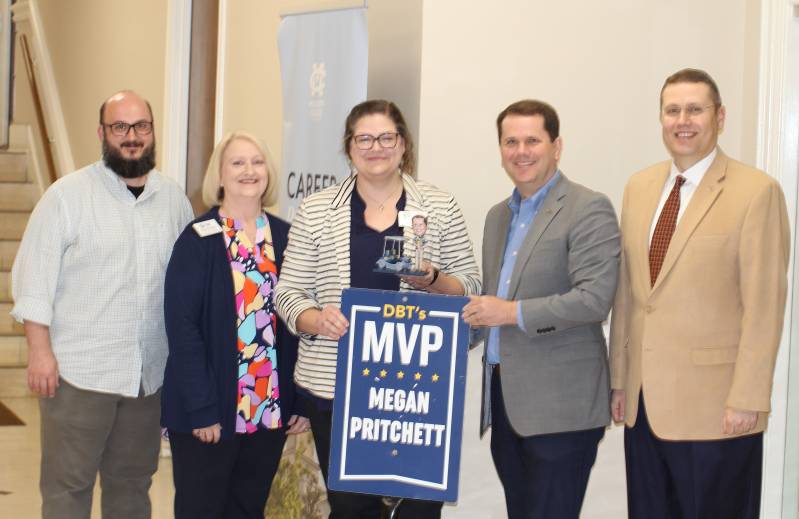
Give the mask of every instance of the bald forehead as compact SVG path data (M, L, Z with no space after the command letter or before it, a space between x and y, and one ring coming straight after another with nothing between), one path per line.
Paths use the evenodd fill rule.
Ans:
M100 112L100 120L101 124L109 123L117 121L135 122L141 120L152 120L153 118L151 107L147 101L136 93L128 91L122 91L113 95L106 100L101 107Z

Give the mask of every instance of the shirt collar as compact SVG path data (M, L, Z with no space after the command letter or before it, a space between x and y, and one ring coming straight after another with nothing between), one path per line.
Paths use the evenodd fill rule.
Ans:
M712 151L705 157L683 172L680 172L672 160L669 177L669 185L672 184L678 175L682 175L686 180L685 184L698 185L709 168L717 156L717 148L714 147Z
M529 198L522 200L521 196L517 188L514 188L512 195L507 204L514 214L518 213L522 206L529 207L533 212L537 212L550 190L557 182L561 176L560 170L556 170L555 174L550 178L545 185Z

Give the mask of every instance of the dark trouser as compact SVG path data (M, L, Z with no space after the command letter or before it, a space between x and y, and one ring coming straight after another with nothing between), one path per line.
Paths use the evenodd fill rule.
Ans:
M628 514L631 519L754 519L759 518L762 462L762 433L723 440L697 441L664 441L655 437L650 428L645 408L643 394L640 394L636 424L631 428L626 428L624 439L627 476Z
M380 519L384 514L381 496L335 491L328 489L327 494L331 510L330 519ZM332 418L332 410L319 410L313 402L308 402L305 407L310 420L318 458L325 481L327 481L330 450L330 442ZM439 519L441 514L442 502L407 499L401 501L394 518L399 519Z
M151 506L148 494L152 476L157 469L160 444L160 391L153 395L134 398L76 388L62 379L54 398L40 398L42 455L40 485L42 496L42 515L44 519L89 519L91 511L93 489L99 471L102 491L101 504L103 518L128 518L145 519L151 517Z
M282 453L286 436L282 429L268 430L260 430L252 434L236 434L231 438L215 444L201 442L191 434L169 431L173 465L173 478L175 486L175 519L207 518L212 519L263 519L265 506Z
M501 386L499 369L495 369L492 377L491 388L491 411L492 419L491 450L494 463L505 492L508 519L578 519L592 466L596 458L598 444L604 434L604 428L599 428L525 437L517 435L510 425L505 410Z

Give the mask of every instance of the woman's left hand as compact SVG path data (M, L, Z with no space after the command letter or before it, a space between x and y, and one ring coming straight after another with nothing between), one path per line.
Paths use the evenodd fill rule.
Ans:
M307 432L310 430L310 422L308 418L296 415L292 415L288 422L289 427L285 434L297 434Z
M432 264L428 261L423 261L420 270L426 272L426 276L400 276L401 280L417 290L430 291L427 289L433 284L434 270Z

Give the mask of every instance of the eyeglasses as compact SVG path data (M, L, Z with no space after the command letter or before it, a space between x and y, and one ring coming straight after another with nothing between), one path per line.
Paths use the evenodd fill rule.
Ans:
M353 136L353 140L357 148L364 151L372 149L376 141L378 142L381 148L387 149L394 148L397 146L399 134L396 132L388 132L375 136L365 134L361 134Z
M716 106L713 104L702 106L694 104L690 104L683 107L675 105L670 105L663 108L662 112L664 117L673 118L675 119L680 117L681 113L685 112L686 117L698 117L712 107Z
M119 121L109 124L103 124L104 127L110 128L112 134L118 137L126 137L132 127L137 135L147 135L151 133L153 129L153 122L151 121L142 120L131 124L125 122Z

